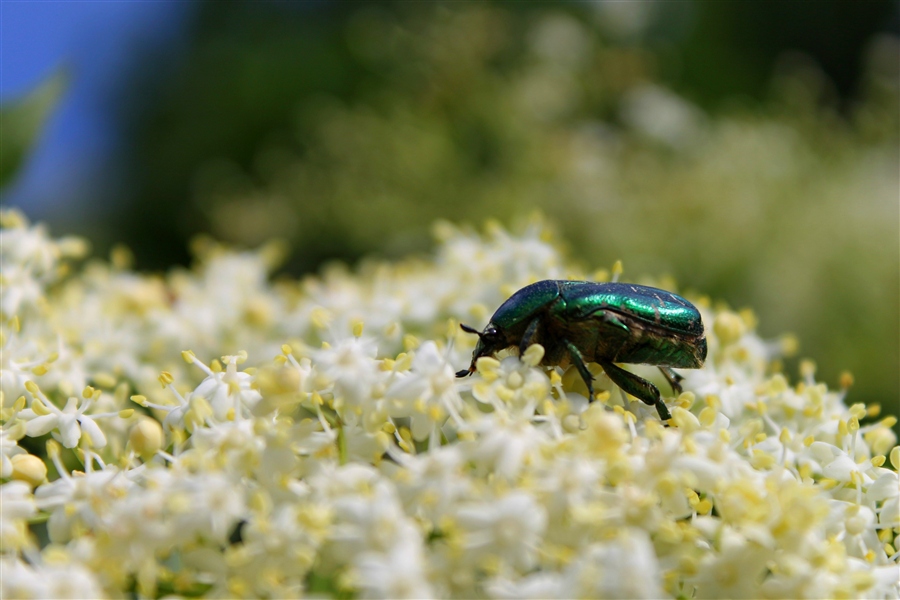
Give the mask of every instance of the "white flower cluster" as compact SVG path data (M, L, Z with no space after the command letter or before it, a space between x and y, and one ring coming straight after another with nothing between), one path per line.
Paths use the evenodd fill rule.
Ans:
M763 342L754 332L753 315L715 308L695 297L708 328L709 358L704 369L683 371L685 393L667 399L673 418L665 428L653 409L626 395L597 370L598 401L589 404L578 372L538 368L543 349L535 345L522 355L480 359L475 376L458 380L453 372L468 365L475 339L459 330L459 321L481 326L504 298L524 284L543 278L609 278L609 272L587 274L568 269L540 225L516 237L493 225L484 236L438 225L439 247L433 259L364 264L355 272L336 267L301 282L267 280L272 251L237 253L206 244L196 270L159 277L132 273L123 252L70 273L64 263L77 243L54 241L14 212L3 213L0 392L2 396L0 596L8 598L154 596L287 598L307 595L385 598L472 597L519 598L900 597L897 548L900 541L900 452L889 416L878 421L878 408L844 404L845 391L827 390L806 363L801 382L791 386L776 366L780 344Z

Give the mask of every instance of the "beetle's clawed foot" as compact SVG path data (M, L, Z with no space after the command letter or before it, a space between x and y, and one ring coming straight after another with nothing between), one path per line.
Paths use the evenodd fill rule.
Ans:
M683 381L684 377L669 367L660 366L659 369L671 387L676 396L681 394L683 390L680 382Z
M464 369L459 371L455 374L457 378L465 377L466 376L470 374L472 372L468 369Z

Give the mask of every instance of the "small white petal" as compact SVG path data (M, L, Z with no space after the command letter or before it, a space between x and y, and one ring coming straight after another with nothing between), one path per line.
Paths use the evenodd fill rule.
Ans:
M103 432L94 420L86 416L81 416L80 423L83 430L90 438L92 447L98 449L104 448L107 443L107 438Z
M74 415L64 414L59 417L59 424L58 429L60 436L60 441L66 448L73 448L77 446L81 436L81 430L78 421Z
M823 475L828 478L842 482L846 482L850 481L852 472L858 471L858 467L854 461L847 456L840 456L829 464L823 469Z
M29 421L26 426L26 434L31 437L37 437L47 433L56 427L59 421L59 417L55 414L49 414L47 415L39 416Z

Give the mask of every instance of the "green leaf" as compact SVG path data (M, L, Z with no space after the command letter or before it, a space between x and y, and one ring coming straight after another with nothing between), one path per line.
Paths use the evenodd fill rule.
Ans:
M49 116L60 100L65 90L68 78L63 70L58 70L46 79L34 90L24 97L0 106L0 188L5 187L14 177L37 140Z

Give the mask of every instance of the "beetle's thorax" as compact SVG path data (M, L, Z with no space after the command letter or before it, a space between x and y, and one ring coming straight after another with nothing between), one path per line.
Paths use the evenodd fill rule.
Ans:
M557 299L560 293L559 282L552 280L546 280L534 283L519 290L504 302L495 312L489 325L505 333L508 338L514 338L522 333L531 321L539 313L546 311L547 307ZM513 344L518 343L514 339Z

